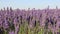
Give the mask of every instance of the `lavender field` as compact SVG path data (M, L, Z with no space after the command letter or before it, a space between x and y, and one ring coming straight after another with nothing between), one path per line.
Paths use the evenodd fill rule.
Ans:
M4 7L4 9L0 9L0 34L60 34L60 9L56 8L57 9L41 9L43 10L32 8L34 9L29 10L31 9L25 10L24 8L23 10L19 9L15 9L13 10L12 8L8 8L7 6L7 11Z

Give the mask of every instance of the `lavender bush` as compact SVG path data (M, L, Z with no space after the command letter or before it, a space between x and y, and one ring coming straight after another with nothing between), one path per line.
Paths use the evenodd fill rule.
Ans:
M60 11L59 13L60 10L58 9L47 9L39 10L41 9L36 10L35 8L31 10L30 9L26 10L15 9L14 11L11 7L9 10L8 6L6 11L4 7L4 11L2 8L0 11L0 34L60 34L60 24L59 26L60 22Z

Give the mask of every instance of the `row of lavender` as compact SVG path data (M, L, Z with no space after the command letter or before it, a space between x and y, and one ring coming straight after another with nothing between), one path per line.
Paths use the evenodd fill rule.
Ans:
M26 10L22 10L18 9L12 10L12 8L9 9L8 7L6 11L4 7L4 10L1 9L0 12L0 34L60 34L60 9L47 9L39 10L41 9L36 10L35 8L31 10L30 9Z

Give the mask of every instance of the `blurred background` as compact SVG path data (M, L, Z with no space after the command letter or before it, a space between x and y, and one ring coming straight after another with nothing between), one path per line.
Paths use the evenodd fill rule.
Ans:
M22 9L32 8L30 9L34 8L39 9L43 9L47 7L49 4L50 8L55 8L57 5L59 9L60 7L60 0L0 0L0 9L4 7L6 8L7 7L13 7L13 9L19 8Z

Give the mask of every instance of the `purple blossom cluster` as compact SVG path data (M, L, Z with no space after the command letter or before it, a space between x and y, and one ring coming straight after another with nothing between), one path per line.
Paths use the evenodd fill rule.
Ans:
M34 29L36 26L37 28L44 28L44 34L48 34L49 31L51 30L53 34L60 34L60 9L43 9L43 10L37 9L37 10L34 8L31 11L30 9L26 10L25 9L24 10L16 9L14 11L12 8L9 9L7 6L7 10L5 8L0 10L0 34L20 34L18 33L20 30L19 30L22 25L24 27L26 26L27 29L29 27L31 30ZM27 31L26 31L27 32ZM26 34L27 34L27 33Z

